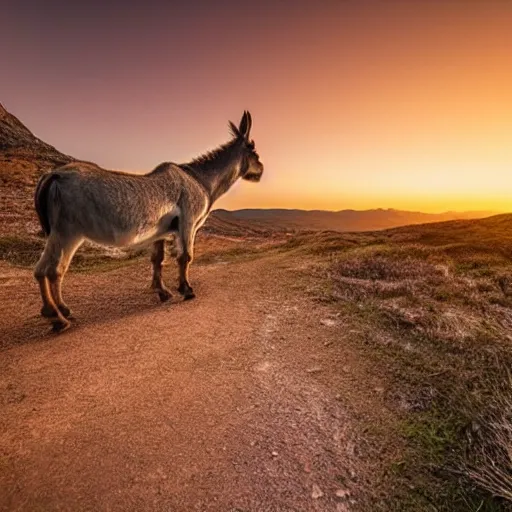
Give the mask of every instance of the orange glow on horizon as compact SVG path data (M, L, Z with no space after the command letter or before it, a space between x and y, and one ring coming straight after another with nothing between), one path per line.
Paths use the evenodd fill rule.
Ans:
M129 13L113 27L98 28L93 42L85 29L62 19L62 30L70 30L74 37L46 28L44 41L34 39L33 32L18 25L8 41L20 40L20 50L3 86L4 104L40 137L64 152L110 168L150 170L162 161L184 162L228 139L227 118L237 121L245 108L253 113L253 137L266 170L261 184L241 182L214 206L227 209L272 207L334 210L388 208L430 212L457 210L512 212L512 3L495 0L478 2L456 1L404 0L314 3L298 0L291 9L270 1L245 7L235 2L191 14L184 5L150 19ZM70 67L69 73L54 67L64 62ZM36 20L43 32L42 13ZM41 45L41 52L24 51Z

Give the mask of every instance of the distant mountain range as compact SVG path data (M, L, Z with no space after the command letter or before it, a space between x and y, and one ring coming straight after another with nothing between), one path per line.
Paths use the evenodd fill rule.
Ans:
M277 231L322 230L347 231L372 231L408 225L462 219L473 219L491 216L493 212L448 212L440 214L430 214L389 209L381 209L361 211L349 210L338 211L273 209L245 209L235 211L217 210L212 214L205 227L207 231L226 234L240 235L244 233L258 235ZM70 162L73 158L60 152L55 148L36 137L21 121L11 114L0 103L0 218L0 235L15 232L36 232L39 228L33 209L33 191L38 177L44 172L54 167Z
M458 212L448 212L437 214L432 214L391 209L375 209L362 211L352 210L331 211L317 210L283 209L247 209L232 211L220 209L214 211L214 216L221 221L231 224L241 222L256 228L274 230L328 230L349 232L382 230L407 225L422 224L454 220L473 219L488 217L495 214L489 211Z

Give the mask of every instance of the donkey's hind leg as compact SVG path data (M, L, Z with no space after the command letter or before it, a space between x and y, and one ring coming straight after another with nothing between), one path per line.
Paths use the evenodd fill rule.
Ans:
M68 269L74 254L83 242L83 239L71 239L61 242L60 260L55 268L50 268L48 276L49 278L51 293L58 308L64 317L69 318L71 315L71 311L68 306L64 303L62 296L62 281Z
M62 314L56 304L51 292L48 274L50 268L57 265L59 261L61 249L57 237L52 234L47 240L45 248L37 264L34 272L34 276L38 282L40 289L43 305L41 311L41 316L52 319L53 326L53 330L57 332L61 332L69 328L70 324Z
M161 240L154 242L151 258L153 266L153 270L152 289L158 293L159 297L162 302L169 300L172 296L168 289L165 286L162 279L162 265L165 255L165 244L164 240Z

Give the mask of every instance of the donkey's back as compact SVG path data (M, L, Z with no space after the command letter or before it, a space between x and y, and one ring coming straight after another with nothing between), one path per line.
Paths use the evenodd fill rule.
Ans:
M150 241L175 228L181 209L179 203L185 186L190 187L190 180L176 165L168 164L146 175L137 175L105 170L93 164L82 162L75 162L56 169L41 179L36 190L36 209L46 234L55 232L61 236L88 239L101 244L117 246L127 246ZM201 190L194 190L196 195L201 195Z

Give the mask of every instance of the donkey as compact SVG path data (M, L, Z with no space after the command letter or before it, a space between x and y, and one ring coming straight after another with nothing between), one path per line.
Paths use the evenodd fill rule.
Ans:
M245 111L238 127L229 121L232 137L229 142L185 164L163 163L147 174L137 175L103 169L93 163L73 162L56 169L41 177L35 190L35 209L47 238L44 250L35 268L34 276L39 285L43 304L40 315L51 320L54 332L61 332L70 327L70 310L63 300L61 289L62 281L76 250L86 240L109 246L124 247L153 244L151 259L153 269L152 286L163 303L172 296L162 281L162 264L165 254L165 240L175 238L179 271L179 292L187 300L196 297L189 282L189 267L193 259L194 243L197 230L203 225L215 201L222 195L240 178L254 182L260 181L264 169L250 136L252 121L250 113Z

